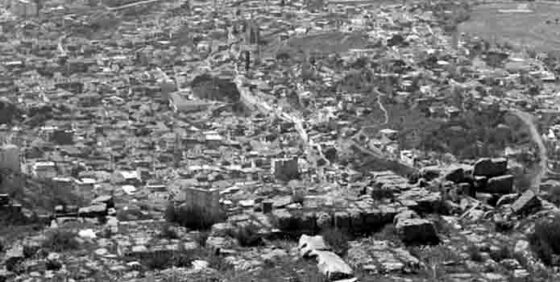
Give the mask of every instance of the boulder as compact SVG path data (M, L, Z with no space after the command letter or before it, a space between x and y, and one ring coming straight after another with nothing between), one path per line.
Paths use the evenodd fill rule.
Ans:
M436 232L433 222L425 219L415 218L407 218L405 219L398 220L395 226L397 233L403 242L407 244L434 244L440 242Z
M463 181L465 177L464 176L464 170L463 168L458 166L454 166L454 167L449 168L444 177L445 180L455 182L453 183L458 183Z
M317 251L317 264L320 273L324 275L329 281L338 281L344 279L349 279L353 278L353 272L351 268L344 260L334 253L329 251Z
M350 228L350 217L349 213L345 212L335 212L334 217L334 221L335 227L341 229L345 230L349 230Z
M285 209L277 209L272 211L272 213L276 221L276 225L278 229L285 231L289 231L296 230L299 228L299 223L296 217L288 211Z
M507 172L507 158L493 158L495 159L486 158L480 159L474 164L473 175L478 176L482 176L491 177L503 175Z
M513 190L513 185L514 179L513 175L501 175L503 176L498 176L490 178L487 183L485 191L489 193L502 194L508 194L512 192Z
M325 212L321 212L317 214L316 224L319 229L327 229L332 227L333 225L333 219L331 215Z
M513 212L516 214L526 214L539 209L542 205L541 201L538 196L537 196L533 190L527 190L516 200L513 203L511 207Z
M396 225L399 221L409 219L419 218L419 215L415 212L411 210L405 210L396 215L392 223Z
M496 204L496 206L510 205L511 204L515 202L519 195L516 193L512 193L510 194L506 194L501 196L498 200Z
M323 237L319 235L315 236L310 236L303 234L300 238L298 242L298 249L302 257L312 257L316 255L316 251L330 250L325 241Z

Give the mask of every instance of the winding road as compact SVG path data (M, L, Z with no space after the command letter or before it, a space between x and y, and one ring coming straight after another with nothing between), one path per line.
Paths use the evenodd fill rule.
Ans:
M536 176L532 179L531 188L538 192L539 187L542 180L545 176L548 169L547 165L548 161L547 154L547 150L541 137L533 120L533 116L530 114L517 109L514 109L510 112L515 115L522 120L523 123L529 128L531 137L538 147L539 151L539 160L540 158L539 167L539 171Z

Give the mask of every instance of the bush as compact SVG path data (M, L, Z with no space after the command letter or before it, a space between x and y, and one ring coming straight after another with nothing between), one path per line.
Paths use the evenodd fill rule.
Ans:
M332 229L327 229L321 232L321 234L326 242L332 249L335 253L341 256L345 255L349 248L349 244L348 243L351 239L350 235L346 231L336 228L330 228Z
M532 251L546 264L551 266L552 262L552 256L560 254L560 216L556 216L553 220L544 220L536 223L534 231L528 237Z
M478 262L482 262L484 260L480 252L479 248L474 245L472 245L468 247L467 251L471 260Z
M534 232L530 234L528 238L532 249L539 257L545 264L550 265L552 262L552 255L560 253L560 218L556 217L553 221L545 222L547 221L542 221L536 224Z
M195 235L195 240L198 244L199 246L204 247L206 246L206 242L209 236L209 232L205 231L202 231Z
M178 223L180 225L190 229L199 230L208 230L212 225L225 219L225 214L221 214L216 216L210 214L199 208L187 207L174 207L173 204L169 204L165 212L165 217L168 222Z
M71 250L75 250L79 248L79 243L76 239L76 234L72 232L63 230L57 230L48 234L42 244L43 248L50 250L50 251L59 252Z
M177 233L170 225L166 224L164 225L163 225L162 229L159 234L159 235L161 238L172 239L178 239L179 237Z
M293 203L297 203L303 206L305 199L305 195L304 191L298 190L296 190L292 195L292 201Z
M241 246L246 247L250 247L259 246L263 244L262 236L259 233L259 226L253 223L249 223L251 224L243 225L236 229L230 230L228 235L236 239Z
M509 259L514 257L513 252L508 246L501 246L499 250L490 252L490 256L494 261L499 262L505 259Z

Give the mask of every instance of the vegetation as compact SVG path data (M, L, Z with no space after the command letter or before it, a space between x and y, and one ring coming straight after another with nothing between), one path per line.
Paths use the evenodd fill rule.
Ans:
M171 225L167 224L166 224L162 226L162 229L159 234L160 237L168 239L178 239L179 237L177 233L172 227Z
M251 247L258 246L263 244L263 240L262 236L259 232L260 227L254 223L250 223L237 227L239 228L229 230L229 236L236 239L242 247Z
M173 252L163 252L144 259L141 262L145 267L151 270L159 270L169 268L174 266L177 267L190 267L193 261L198 260L203 260L208 262L210 268L213 268L219 271L226 271L232 268L232 265L225 261L223 257L217 255L211 251L200 248L190 250L186 250L181 247L179 249Z
M64 230L57 229L47 235L45 240L42 244L42 247L51 251L58 252L73 250L79 249L80 245L76 238L76 234L72 232Z
M351 240L351 236L345 231L338 228L332 228L321 231L321 234L326 242L332 249L335 253L343 257L347 252L349 248L349 241Z
M180 225L190 229L201 230L205 230L209 229L212 225L216 223L224 220L225 215L223 214L215 216L202 210L203 209L182 206L176 207L171 203L167 207L165 213L165 217L168 222L176 223Z
M532 251L547 265L552 265L553 261L553 255L560 255L560 216L556 216L553 220L543 220L535 224L534 231L528 237L531 247Z
M474 245L470 245L467 250L468 253L471 260L478 262L480 262L484 261L484 259L480 252L479 248L478 247Z
M509 259L514 257L513 251L510 247L503 245L505 246L501 246L497 251L492 251L490 252L490 256L494 261L499 262L505 259Z

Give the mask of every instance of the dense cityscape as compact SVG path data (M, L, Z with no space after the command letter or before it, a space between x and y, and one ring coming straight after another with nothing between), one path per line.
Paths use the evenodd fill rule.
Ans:
M302 0L231 1L157 0L0 0L0 281L428 281L558 281L560 277L560 95L557 30L559 5L552 1Z

